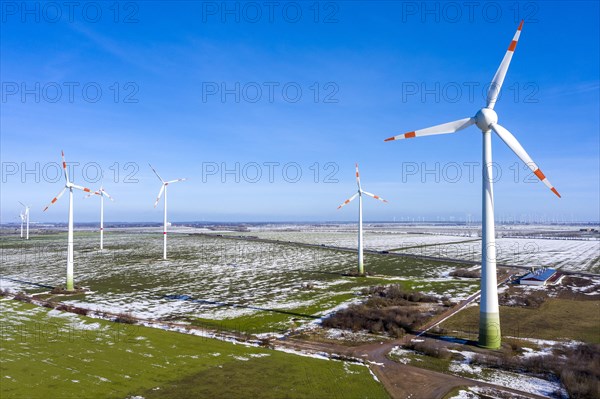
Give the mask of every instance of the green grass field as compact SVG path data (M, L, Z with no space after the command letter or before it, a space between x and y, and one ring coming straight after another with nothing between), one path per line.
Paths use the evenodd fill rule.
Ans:
M260 397L265 398L314 398L317 391L333 398L387 398L386 392L372 377L366 367L348 363L311 358L260 348L243 346L217 340L138 326L126 325L55 311L3 298L0 304L2 323L1 337L0 395L3 399L16 398L121 398L138 395L148 398L180 398L184 397L207 398L223 397L234 398Z
M562 299L549 299L538 308L532 309L500 306L501 327L503 336L507 336L519 338L533 338L551 340L576 340L591 343L600 343L600 325L599 321L600 309L600 301L578 301ZM479 307L469 307L441 324L441 328L456 335L471 339L476 339L479 319Z

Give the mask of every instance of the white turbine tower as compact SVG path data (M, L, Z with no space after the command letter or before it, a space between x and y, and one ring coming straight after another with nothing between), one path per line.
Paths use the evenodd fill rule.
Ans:
M21 221L20 230L20 237L22 240L23 236L23 227L25 219L25 216L21 211L19 215Z
M108 197L111 201L115 201L104 189L102 185L99 190L89 194L84 197L88 198L94 195L100 196L100 250L103 250L103 246L104 214L104 197Z
M91 189L73 184L69 179L68 173L64 156L64 152L61 152L62 158L62 164L66 183L64 187L56 197L52 199L51 203L42 210L45 211L61 197L68 188L69 192L69 199L68 222L68 238L67 261L67 276L66 291L74 291L73 276L73 203L73 189L78 189L90 193Z
M362 206L362 194L366 195L386 203L389 202L380 197L371 193L362 190L361 186L359 173L358 164L356 164L356 178L358 189L357 193L342 203L337 209L341 208L352 201L358 196L359 200L358 230L358 272L360 276L365 274L364 268L363 257L363 245Z
M25 213L21 215L21 238L23 238L23 223L25 220L26 226L26 238L28 241L29 237L29 224L30 206L26 205L19 201L19 202L25 209Z
M499 348L501 341L496 272L496 257L492 176L491 130L495 132L502 140L533 172L553 193L560 197L559 193L551 184L514 136L505 128L498 124L498 117L493 108L496 102L521 32L523 22L522 20L495 75L488 90L486 106L478 111L475 116L423 129L410 132L386 139L385 141L397 140L432 135L453 133L475 124L483 132L482 205L482 268L479 336L479 345L488 348Z
M167 258L167 224L168 226L167 217L167 186L170 184L186 180L185 178L181 178L174 180L169 181L165 181L161 178L153 167L149 164L151 168L158 178L161 181L162 185L155 202L154 207L156 207L164 191L164 212L163 243L163 259L166 260Z

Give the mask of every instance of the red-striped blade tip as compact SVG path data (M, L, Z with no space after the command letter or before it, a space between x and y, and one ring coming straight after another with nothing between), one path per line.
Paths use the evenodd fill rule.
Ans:
M524 20L521 20L520 24L518 28L519 31L521 31L524 23Z
M562 198L561 196L555 188L553 187L551 190L552 192L560 198Z
M395 139L395 135L394 137L390 137L384 140L386 142L390 141L394 141Z

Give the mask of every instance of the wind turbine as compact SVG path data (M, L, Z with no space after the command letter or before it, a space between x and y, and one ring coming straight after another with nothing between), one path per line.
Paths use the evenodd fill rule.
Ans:
M486 105L477 112L475 116L406 133L384 140L388 141L440 134L454 133L475 124L483 133L482 202L482 268L479 336L479 346L494 349L500 347L501 341L497 287L496 268L496 256L492 175L491 131L495 132L502 140L533 172L550 190L560 198L560 194L551 184L514 136L505 128L498 124L498 117L494 108L519 38L523 24L522 20L495 75L488 90Z
M77 189L89 193L92 191L88 188L87 188L73 184L69 179L68 173L64 156L64 152L61 151L62 159L62 163L65 179L65 186L56 197L54 197L49 205L45 207L43 211L45 211L53 204L58 201L67 189L69 190L69 199L68 222L68 240L67 263L67 278L66 291L74 291L73 276L73 203L73 189Z
M358 189L357 193L342 203L337 209L339 209L346 205L352 201L358 196L359 200L358 231L358 272L360 275L364 275L363 250L363 245L362 206L362 193L373 198L381 201L386 203L389 202L380 197L371 193L362 190L360 180L359 173L358 164L356 164L356 178Z
M101 205L100 206L100 250L103 250L103 233L104 227L103 229L104 221L104 197L108 197L111 201L115 201L114 200L104 189L102 185L99 190L89 194L84 197L88 198L92 196L92 195L96 195L100 196Z
M30 206L26 205L19 201L19 202L25 209L25 213L20 215L21 217L21 238L23 238L23 223L25 220L26 224L26 238L28 241L29 237L29 216Z
M161 181L162 185L154 205L155 208L159 201L161 196L164 191L164 213L163 244L163 259L166 260L167 258L167 223L168 225L167 218L167 186L170 184L186 180L185 178L181 178L174 180L169 181L165 181L161 178L153 167L149 163L149 165L160 181Z

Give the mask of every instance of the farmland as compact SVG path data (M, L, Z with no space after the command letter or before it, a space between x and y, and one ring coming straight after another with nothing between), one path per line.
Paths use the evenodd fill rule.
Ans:
M89 289L88 293L61 298L66 303L114 313L128 312L137 317L169 320L180 319L195 323L226 324L225 328L256 332L275 332L288 329L293 319L311 321L344 302L352 301L359 288L381 283L400 282L411 288L443 294L449 290L457 297L464 297L477 290L478 282L458 280L448 285L447 276L457 265L367 254L366 261L375 277L356 278L343 275L355 268L355 256L351 253L327 249L298 247L292 244L283 245L257 242L235 241L214 237L174 234L169 239L170 260L161 260L160 236L147 233L130 234L118 232L106 237L106 251L96 251L97 239L93 233L76 233L75 276L76 283ZM28 243L4 240L3 245L2 286L48 297L48 288L17 282L24 281L49 286L60 285L64 280L64 234L37 237Z
M86 291L70 294L53 293L51 288L65 284L66 234L58 229L33 235L28 242L6 234L0 237L2 263L0 287L13 293L22 292L37 299L86 309L92 318L2 299L2 388L7 397L22 397L22 381L32 386L30 359L34 359L47 383L39 388L48 397L64 390L75 398L91 386L100 397L213 397L226 391L228 397L243 397L251 393L273 399L288 391L292 397L311 397L311 392L332 390L328 397L387 397L384 388L369 374L374 366L306 357L312 350L289 353L257 346L261 339L295 337L315 345L357 347L392 338L377 334L321 327L322 320L335 312L367 299L364 288L397 284L402 290L435 295L455 304L479 291L479 278L451 277L455 269L477 270L479 266L459 261L477 260L478 236L466 230L403 228L368 227L365 237L366 248L378 251L365 253L366 278L351 275L356 268L355 233L350 226L289 226L282 228L261 227L242 232L175 226L168 242L169 260L162 260L162 236L153 228L123 228L106 230L104 251L98 251L98 234L90 230L75 231L75 283ZM555 342L599 342L596 332L598 320L585 315L598 313L597 289L600 279L590 277L558 290L549 290L549 298L537 309L501 306L502 323L508 339L534 339ZM499 237L499 244L524 241L541 242L544 256L532 252L506 262L530 266L547 257L554 266L562 259L564 269L596 270L598 260L595 248L599 242L591 239L552 239L533 234L520 237ZM474 375L463 361L436 359L400 348L390 355L395 362L470 378ZM483 382L508 387L518 381L521 390L538 395L563 389L555 380L523 378L517 381L514 375L487 369ZM474 340L479 310L474 303L441 324L433 333ZM99 314L122 314L141 322L135 325L114 323ZM132 356L131 362L116 368L110 367L110 359ZM460 246L474 247L470 255L446 249ZM502 286L499 293L524 296L513 288ZM245 345L234 345L227 336L244 337ZM222 379L237 376L232 385ZM222 382L207 386L206 380ZM284 369L293 377L281 376Z
M0 311L2 318L1 352L2 362L0 369L2 398L32 397L32 392L41 397L79 398L83 397L120 398L138 395L145 397L217 397L226 393L230 398L245 398L252 392L265 398L278 398L288 393L300 398L310 398L315 391L327 392L330 397L346 397L356 393L369 398L386 398L385 390L370 376L367 367L349 363L330 361L230 343L139 326L117 324L4 299L0 301ZM219 382L218 375L229 380Z

